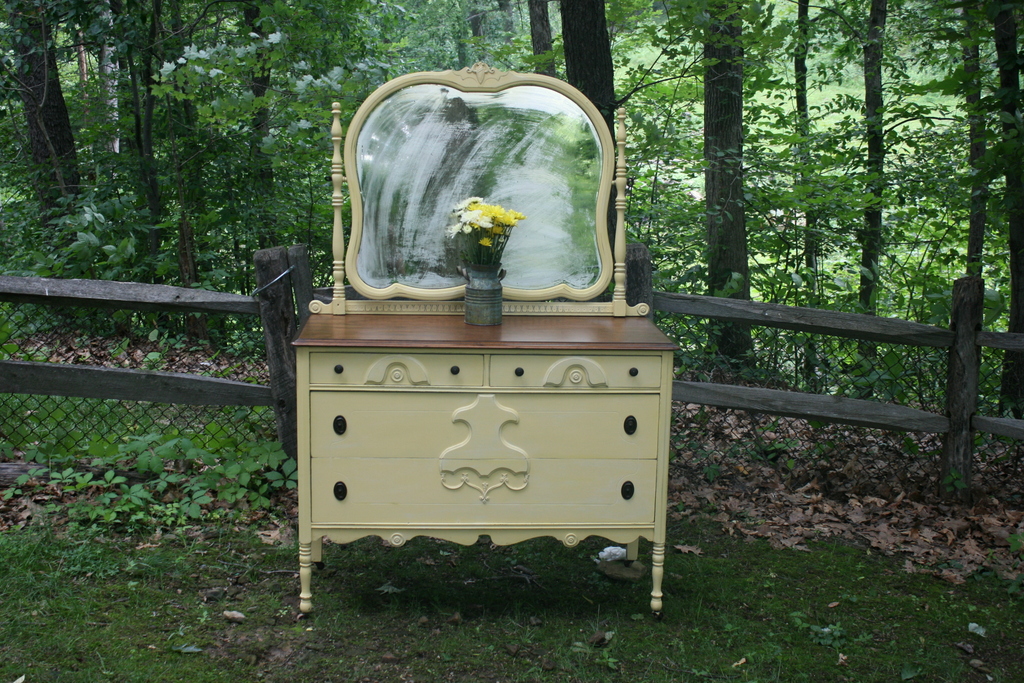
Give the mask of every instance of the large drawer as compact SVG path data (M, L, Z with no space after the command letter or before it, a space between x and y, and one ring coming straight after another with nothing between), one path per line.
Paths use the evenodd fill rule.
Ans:
M309 360L310 383L345 386L407 387L413 386L436 387L477 387L483 385L484 373L484 356L480 354L461 354L401 353L311 352Z
M512 490L502 485L489 490L483 503L481 491L468 485L453 489L443 484L438 463L420 459L361 458L313 459L309 494L312 502L312 523L322 525L442 525L479 526L509 524L565 525L632 524L640 525L653 524L656 498L656 460L562 460L540 459L532 462L528 480L520 490ZM339 481L344 484L344 499L339 501L334 492ZM622 495L625 482L631 483L631 496L627 499Z
M326 391L311 391L310 424L311 457L363 457L375 453L384 457L438 459L446 452L460 451L458 457L507 457L591 459L652 459L658 456L659 395L655 394L574 394L562 392L510 393L379 391Z
M573 389L612 388L627 389L658 388L661 382L661 356L603 355L573 356L529 354L496 354L491 357L489 385L497 387L548 388Z

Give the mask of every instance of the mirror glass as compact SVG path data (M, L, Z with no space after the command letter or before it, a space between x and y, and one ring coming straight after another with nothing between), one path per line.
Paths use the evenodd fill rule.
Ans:
M473 195L527 215L512 232L503 257L504 287L534 290L564 284L581 290L599 281L601 268L596 232L602 154L598 136L587 114L564 94L542 87L521 85L492 93L463 92L448 85L424 84L405 87L379 103L357 133L355 168L362 204L362 231L357 254L358 275L369 286L381 289L396 283L429 290L464 285L457 242L445 236L445 228L453 223L452 210L455 204Z

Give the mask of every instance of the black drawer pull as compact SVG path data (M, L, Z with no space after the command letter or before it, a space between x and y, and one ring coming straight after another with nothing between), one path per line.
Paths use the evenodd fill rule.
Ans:
M633 482L626 480L622 485L621 490L621 494L623 499L628 500L632 498L635 492L635 487Z
M456 365L455 365L450 368L451 375L458 375L460 372L460 367Z
M342 374L344 370L344 369L343 365L339 364L338 364L334 366L334 372L337 374Z
M629 374L631 377L635 377L639 374L639 370L635 367L631 367L629 370Z
M342 501L347 497L347 487L345 483L341 481L335 483L333 490L333 494L337 500Z
M521 377L523 376L525 371L522 367L517 367L514 372L514 373L517 377Z
M631 415L626 417L624 421L623 427L626 434L631 435L635 433L637 429L638 424L636 418Z
M336 434L342 435L346 432L347 428L347 422L344 416L339 415L334 418L333 423L333 428Z

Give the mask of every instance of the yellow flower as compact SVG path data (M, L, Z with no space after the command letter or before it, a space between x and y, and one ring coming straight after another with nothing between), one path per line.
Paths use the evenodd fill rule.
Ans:
M488 247L492 246L492 241L491 237L484 237L479 240L479 244L483 246Z

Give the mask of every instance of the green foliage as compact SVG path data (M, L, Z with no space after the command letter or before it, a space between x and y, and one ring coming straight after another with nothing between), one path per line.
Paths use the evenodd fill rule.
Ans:
M70 501L63 505L72 519L121 527L174 526L211 514L215 501L224 507L267 508L274 493L296 486L296 466L277 443L243 443L213 442L210 450L196 445L196 440L172 434L147 434L115 445L97 438L88 445L86 458L74 450L64 450L52 443L41 443L25 452L25 460L42 465L17 479L16 486L2 493L5 499L24 494L30 482L38 477ZM79 471L75 466L84 463L96 471ZM138 480L129 480L126 472L138 473Z
M801 612L794 612L789 615L793 620L797 628L807 630L809 634L811 641L817 644L837 649L845 645L847 641L847 633L840 623L830 624L826 626L820 626L806 622L807 615Z

